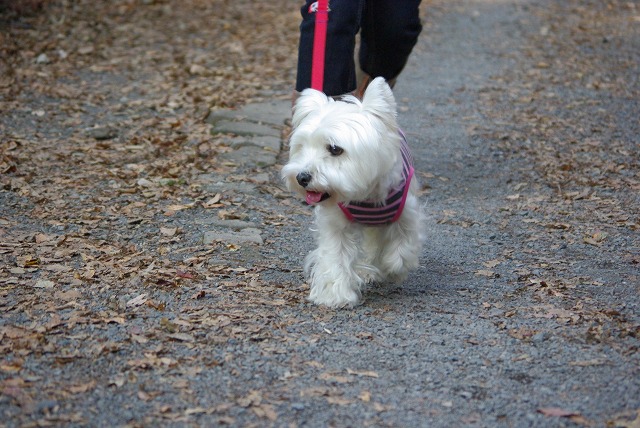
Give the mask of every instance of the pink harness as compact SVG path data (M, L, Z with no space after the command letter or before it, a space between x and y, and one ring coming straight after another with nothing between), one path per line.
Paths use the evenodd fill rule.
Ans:
M364 201L360 202L339 203L339 206L350 221L372 226L382 226L397 221L401 215L404 208L411 180L414 174L413 161L405 136L401 133L401 151L403 167L401 182L394 188L390 192L384 203Z

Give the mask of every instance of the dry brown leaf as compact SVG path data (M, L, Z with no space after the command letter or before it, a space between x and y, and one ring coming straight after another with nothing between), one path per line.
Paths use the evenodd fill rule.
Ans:
M5 373L16 373L22 370L23 365L24 361L20 359L13 359L12 361L4 362L0 363L0 371L4 372Z
M264 404L260 404L255 406L250 409L259 417L263 417L268 419L274 423L277 419L277 415L272 405Z
M51 288L55 287L55 283L53 281L41 279L37 281L36 282L34 285L35 288Z
M262 401L262 395L260 391L255 390L251 390L247 396L238 399L237 402L241 407L258 406Z
M89 381L89 382L77 385L70 386L67 390L71 393L74 394L85 393L96 388L97 382L94 380Z
M329 404L331 404L339 405L343 406L352 404L355 401L353 400L338 396L330 396L325 398Z
M567 417L578 416L580 413L573 411L564 409L556 407L545 407L539 408L536 411L546 416L553 417Z
M144 336L136 334L131 334L131 340L135 342L140 344L144 344L148 343L149 340Z
M360 377L369 377L378 378L379 376L377 372L373 371L355 371L350 369L346 369L348 374Z
M475 272L475 275L483 276L491 278L495 277L496 273L494 271L483 269L482 269Z
M593 359L589 360L575 361L569 362L569 365L574 366L581 367L598 366L606 364L606 361L601 359Z
M193 336L186 333L173 333L165 335L167 338L172 339L183 342L195 342L195 338Z
M171 237L175 236L178 230L178 228L171 228L161 227L160 230L160 232L162 235Z
M483 262L483 264L486 268L491 269L502 263L502 260L496 259L495 260L487 261L488 262Z
M348 383L352 381L352 380L345 376L341 376L333 372L327 372L320 374L318 377L319 379L331 382L340 383Z
M147 301L147 293L143 293L133 298L126 302L126 306L129 307L141 306L142 305Z

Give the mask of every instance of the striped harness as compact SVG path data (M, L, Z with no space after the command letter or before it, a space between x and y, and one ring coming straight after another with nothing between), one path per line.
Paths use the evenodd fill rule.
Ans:
M400 146L403 166L402 175L402 180L396 187L392 189L384 202L369 202L369 201L342 203L338 204L346 216L350 221L365 225L374 226L382 226L397 221L401 215L405 204L411 180L414 174L413 161L406 139L401 131L401 144Z

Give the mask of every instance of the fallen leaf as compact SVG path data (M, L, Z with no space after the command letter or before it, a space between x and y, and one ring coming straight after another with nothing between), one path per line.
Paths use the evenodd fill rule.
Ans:
M94 389L98 383L94 380L93 380L86 383L72 386L68 388L68 391L73 394L85 393L89 391Z
M393 408L393 407L389 405L385 405L375 402L377 403L373 403L374 410L375 410L378 412L384 412L389 410Z
M125 376L116 376L116 377L109 379L107 385L110 386L114 386L118 388L123 386L126 382L126 380Z
M522 361L526 361L531 359L531 356L528 354L522 354L518 356L513 358L512 360L513 362Z
M369 377L378 378L379 376L377 372L373 371L356 371L349 369L347 369L347 373L351 375L362 377Z
M534 336L537 332L537 331L526 327L522 327L518 329L512 329L508 331L508 334L512 337L521 340L530 338Z
M615 420L608 422L607 426L613 426L623 428L640 428L640 409L620 414L617 415Z
M202 407L198 407L194 408L189 408L185 410L185 415L192 415L203 414L207 414L211 413L211 411Z
M140 344L144 344L148 342L149 340L144 336L136 334L131 334L131 337L132 341L133 341Z
M260 392L255 390L251 390L247 396L238 399L237 402L241 407L246 407L244 408L254 405L259 405L262 401L262 396Z
M155 302L152 300L148 300L145 302L146 306L150 307L159 311L164 311L166 308L166 303L164 302Z
M38 244L40 244L48 241L51 240L51 237L45 234L40 233L35 235L35 242Z
M318 376L319 379L331 382L340 383L347 383L352 382L350 381L352 380L347 377L338 375L334 373L330 372L326 372L321 374Z
M482 269L475 272L475 275L484 276L491 278L492 278L497 274L493 271L484 269Z
M566 230L571 229L571 225L570 224L562 223L550 223L545 226L546 227L551 229Z
M331 397L326 397L327 402L331 404L342 405L348 405L353 403L353 400L347 399L342 397L334 396L329 396Z
M193 203L189 204L177 204L171 205L168 207L167 208L168 211L177 211L189 209L193 208L195 204Z
M369 339L369 340L374 338L374 336L372 333L368 332L360 332L355 335L357 338L364 339Z
M194 279L195 277L192 273L186 272L179 270L176 271L176 276L187 279Z
M37 267L40 263L40 259L37 257L29 255L25 255L27 256L20 256L16 258L16 264L20 267Z
M577 416L580 414L577 412L568 410L556 407L546 407L542 408L537 408L537 412L549 417L568 417Z
M277 414L272 406L267 404L262 404L252 407L251 410L259 417L264 417L268 419L273 422L277 420Z
M87 45L81 47L77 49L78 54L83 55L87 55L93 52L94 51L94 47L91 45Z
M204 205L207 208L211 208L209 207L217 206L221 199L221 194L219 193L217 193L214 197L205 202Z
M179 328L177 324L173 322L171 322L168 318L164 317L160 319L160 325L166 330L171 333L173 333L177 332Z
M201 290L199 291L190 298L198 300L203 298L206 296L206 292L203 290Z
M483 262L483 265L489 269L491 269L502 263L502 261L497 259L496 260L486 261L488 262Z
M608 237L608 233L600 231L597 231L592 234L583 238L583 241L588 244L596 246L600 246L603 241Z
M55 284L53 281L47 280L38 280L34 285L35 288L52 288L56 285Z
M171 237L175 236L178 230L177 226L176 228L169 228L161 227L160 230L160 232L162 235Z
M569 365L573 366L582 367L594 366L598 366L606 364L606 361L599 359L590 359L592 360L575 361L569 362Z
M167 334L167 337L178 341L187 342L195 342L195 338L193 336L186 333L170 333L172 334Z
M10 339L17 339L22 338L31 334L27 330L19 327L7 326L0 329L0 338L6 337Z
M0 363L0 371L4 372L5 373L16 373L22 370L23 362L23 361L19 359L15 359L13 360L8 362L4 362Z
M130 299L126 304L127 307L140 306L144 304L147 300L147 293L143 293L134 298Z

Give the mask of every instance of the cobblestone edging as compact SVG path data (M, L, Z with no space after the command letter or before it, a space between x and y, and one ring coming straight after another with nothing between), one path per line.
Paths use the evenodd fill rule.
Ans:
M284 122L291 114L291 103L287 100L277 100L268 102L251 104L236 110L228 109L211 112L205 121L212 125L212 133L226 135L226 143L232 150L219 156L219 162L230 162L245 170L253 171L248 177L248 181L230 183L213 174L206 174L198 177L208 191L215 193L232 190L243 194L259 194L258 186L270 182L269 169L275 165L282 147L282 135L285 127ZM249 243L259 245L263 244L262 231L255 223L233 220L218 220L211 224L211 228L204 231L203 240L205 244L217 241L233 244Z

